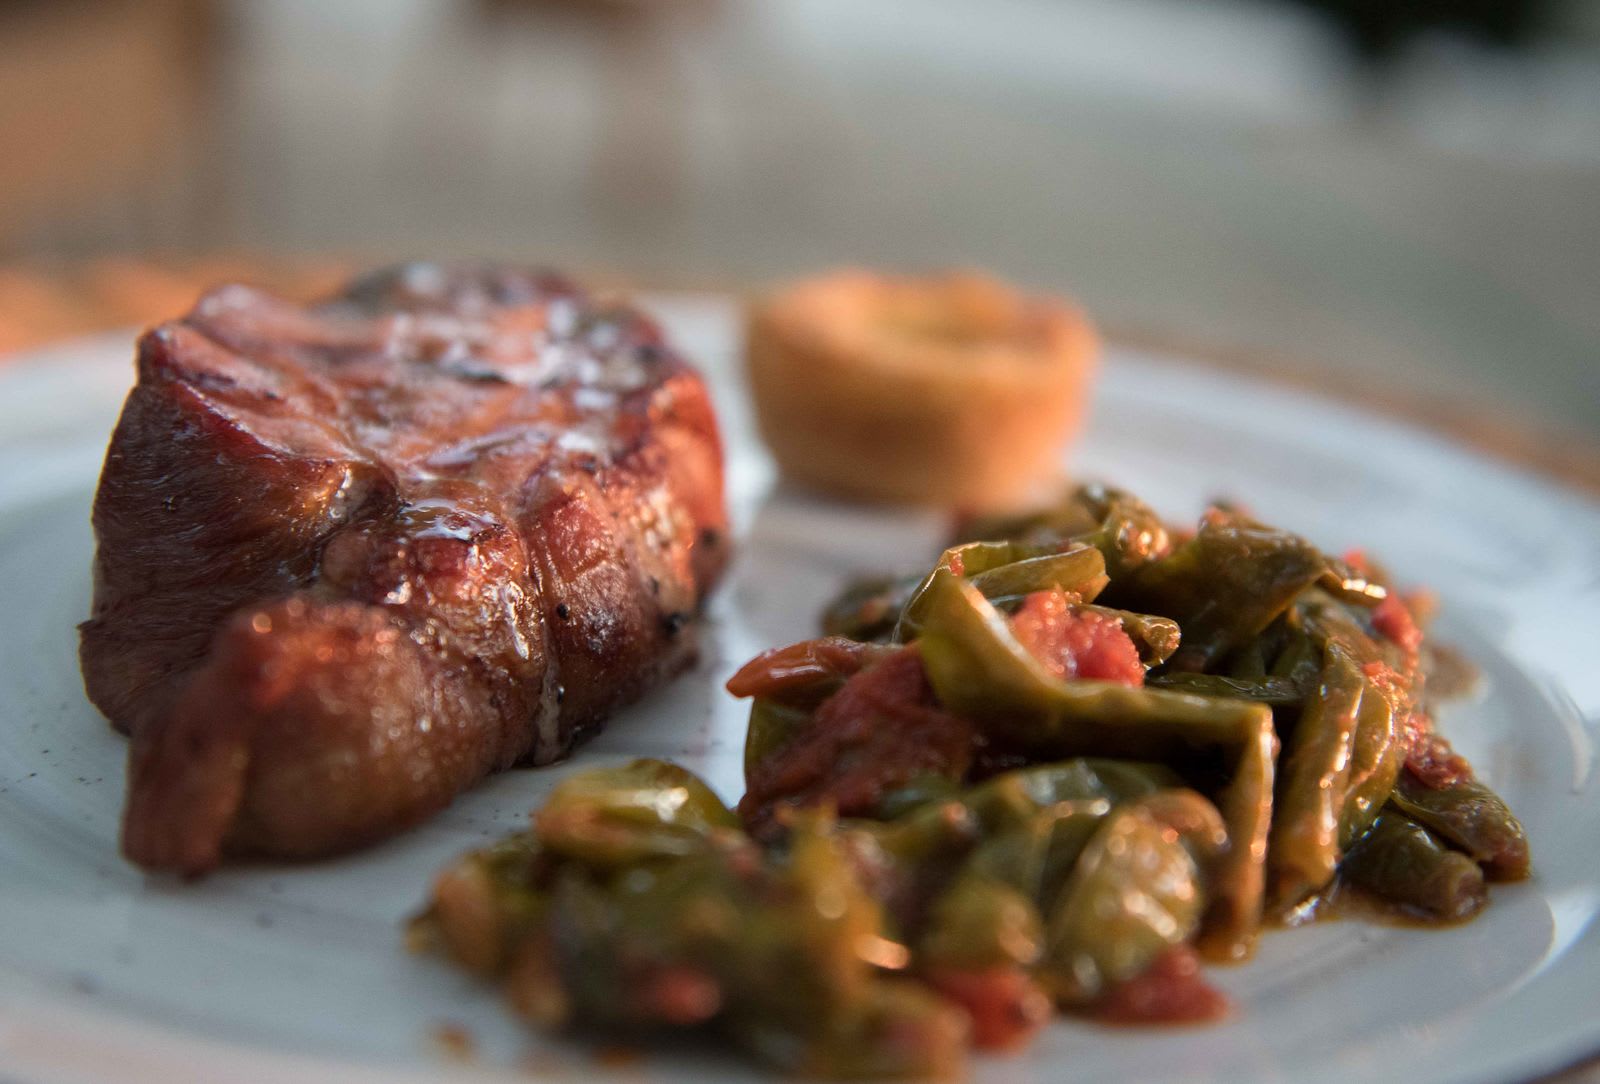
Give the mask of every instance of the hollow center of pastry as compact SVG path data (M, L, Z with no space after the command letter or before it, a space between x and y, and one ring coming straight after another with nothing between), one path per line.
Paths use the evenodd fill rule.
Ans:
M998 341L1007 341L1015 338L1015 329L979 325L973 322L958 319L955 314L930 310L925 307L914 307L899 311L889 311L880 317L880 331L897 339L944 347L967 348Z
M1025 354L1040 349L1048 339L1041 318L1015 297L983 281L959 278L931 287L889 289L879 296L865 317L880 336L904 345L920 346L977 355L998 350Z

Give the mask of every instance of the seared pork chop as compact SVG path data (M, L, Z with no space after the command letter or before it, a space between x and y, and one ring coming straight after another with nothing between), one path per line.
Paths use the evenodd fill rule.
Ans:
M88 696L132 742L122 849L145 867L200 873L229 853L309 857L363 845L428 817L490 771L559 758L600 725L608 712L684 669L693 659L693 620L727 558L720 440L704 383L647 317L628 307L598 303L561 277L519 269L415 264L369 276L328 302L305 308L237 285L211 292L185 317L150 330L138 344L138 377L111 441L93 510L97 546L93 615L81 628L81 658Z

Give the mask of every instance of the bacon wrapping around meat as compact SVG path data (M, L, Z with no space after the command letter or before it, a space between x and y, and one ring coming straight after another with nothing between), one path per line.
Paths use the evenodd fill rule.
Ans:
M138 344L138 376L108 450L92 517L98 542L92 617L81 628L81 658L88 696L132 742L122 850L138 865L195 874L233 853L305 858L361 846L425 819L490 771L557 759L598 728L609 712L684 669L694 658L693 620L727 560L721 443L705 384L649 318L626 306L599 304L561 277L521 269L413 264L369 276L328 302L304 308L241 286L207 294L187 316L149 331Z

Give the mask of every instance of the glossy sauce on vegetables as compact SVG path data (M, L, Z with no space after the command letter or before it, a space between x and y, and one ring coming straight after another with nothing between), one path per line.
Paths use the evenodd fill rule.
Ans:
M500 955L461 951L470 930L560 930L550 967L512 988L524 1003L577 1005L576 1020L678 1026L708 1022L774 1067L806 1073L920 1077L959 1074L968 1048L1010 1052L1025 1047L1056 1010L1114 1025L1198 1025L1229 1014L1230 1000L1205 980L1200 961L1244 961L1263 927L1351 913L1423 926L1461 922L1487 904L1489 882L1526 877L1530 852L1517 818L1432 728L1420 610L1365 559L1340 561L1235 509L1213 507L1192 535L1170 530L1128 494L1085 488L1042 515L985 522L986 540L954 544L925 575L880 579L851 589L825 612L827 636L763 653L738 671L727 688L753 700L745 750L747 791L736 818L683 769L647 760L566 780L533 823L547 873L509 886L506 917L484 924L481 875L442 879L431 919L456 931L455 952L465 965ZM695 797L666 801L665 786Z
M917 647L908 646L854 675L818 708L813 723L757 767L738 810L753 829L767 830L779 807L802 807L826 799L843 815L869 813L886 793L924 774L962 776L971 762L976 733L971 723L939 709L928 684Z

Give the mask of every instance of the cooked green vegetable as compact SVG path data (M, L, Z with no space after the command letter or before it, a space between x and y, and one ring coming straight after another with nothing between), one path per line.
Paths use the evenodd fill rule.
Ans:
M1221 824L1206 802L1190 792L1155 789L1169 777L1160 767L1081 761L1005 774L947 803L931 802L892 822L834 822L826 815L800 816L780 849L764 851L728 824L728 811L696 778L660 761L571 775L556 788L530 831L465 858L440 878L431 908L415 923L420 939L438 944L474 971L503 975L508 998L529 1021L543 1027L596 1026L629 1032L710 1025L773 1066L797 1073L833 1076L951 1076L959 1072L967 1039L966 1016L933 990L893 972L984 975L1003 967L1056 975L1082 952L1106 969L1102 982L1128 973L1136 956L1080 945L1073 919L1052 919L1053 964L1043 962L1046 932L1040 909L1060 897L1067 912L1093 914L1100 896L1121 887L1146 893L1190 928L1202 903L1175 875L1198 877L1199 861L1214 850ZM895 872L914 874L949 860L955 876L920 889L931 894L914 953L898 936L886 910ZM1130 828L1103 829L1114 811L1164 852L1158 868L1128 858L1119 842ZM1144 795L1121 807L1105 797L1061 798L1066 792L1135 792Z
M570 777L556 786L534 818L534 836L552 854L577 856L593 866L620 866L655 857L683 855L701 850L706 835L718 829L737 830L739 820L701 780L685 769L661 760L640 759L620 768L594 770Z
M1172 749L1191 743L1210 744L1235 738L1242 727L1254 730L1271 717L1260 705L1097 681L1059 681L1013 637L1005 618L968 583L942 570L928 586L926 615L920 643L928 676L943 705L983 724L986 732L1009 745L1045 758L1090 754L1116 756L1167 755ZM1091 738L1078 732L1085 726L1098 728ZM1078 743L1111 748L1066 748ZM1159 724L1153 731L1141 724Z
M999 602L1018 599L1035 591L1058 588L1085 602L1091 602L1107 584L1105 563L1100 551L1089 545L1074 545L1064 550L1013 543L974 542L947 549L932 572L918 586L905 606L893 637L900 643L919 638L931 601L929 591L936 577L957 575L952 569L961 569L959 576L983 597Z
M1372 606L1389 596L1389 588L1369 573L1358 570L1342 559L1330 558L1326 569L1318 582L1321 588L1345 603L1361 606Z
M1039 904L1052 899L1077 861L1084 847L1100 823L1111 811L1112 803L1103 798L1056 802L1037 812L1024 822L995 833L974 851L964 867L967 872L987 880L1008 885Z
M1097 530L1105 517L1105 508L1092 497L1089 487L1079 487L1064 492L1056 502L1028 512L1018 514L1008 513L975 517L957 524L955 541L1002 540L1047 545L1063 539L1077 537Z
M991 826L1028 815L1060 802L1102 799L1115 803L1146 796L1162 789L1179 785L1179 776L1170 767L1157 763L1087 757L1079 757L1015 770L997 776L973 788L966 799L967 804L984 823Z
M1418 916L1439 920L1459 920L1475 914L1486 902L1483 872L1471 858L1446 846L1439 838L1397 810L1381 812L1366 836L1354 846L1339 868L1343 877L1353 884Z
M1346 652L1334 646L1328 653L1317 694L1307 705L1286 744L1282 777L1268 853L1274 900L1290 908L1332 881L1340 857L1339 828L1349 790L1352 752L1368 682Z
M1409 776L1402 779L1390 797L1394 807L1463 851L1482 866L1489 879L1500 881L1521 879L1527 876L1529 868L1528 844L1522 826L1500 797L1482 784L1471 780L1462 780L1438 789L1429 788Z
M1080 605L1079 610L1111 616L1120 622L1124 631L1134 643L1145 666L1156 667L1167 661L1180 645L1181 633L1178 623L1168 618L1096 605Z
M1104 554L1108 574L1119 579L1144 563L1165 557L1172 549L1167 527L1152 509L1125 491L1091 484L1069 491L1057 504L1025 515L980 518L963 525L959 533L963 539L1004 539L1043 546L1071 538L1094 545Z
M915 778L904 785L886 793L877 805L876 815L880 820L893 821L925 805L942 803L956 800L963 790L962 783L941 775L923 775Z
M1526 876L1528 841L1511 811L1429 732L1423 668L1435 652L1419 643L1414 611L1361 556L1343 562L1220 503L1180 545L1149 508L1120 491L1082 486L1039 514L973 523L985 537L950 547L926 575L859 584L826 611L827 636L762 653L735 673L727 689L752 701L744 758L748 792L737 814L684 769L652 760L573 774L553 789L527 832L465 857L441 876L414 936L503 985L514 1008L537 1027L587 1026L632 1033L674 1028L710 1029L785 1072L835 1076L946 1076L960 1073L969 1046L1008 1047L1026 1039L1055 1006L1120 1019L1192 1019L1215 1014L1224 1001L1194 978L1195 950L1224 961L1247 956L1260 929L1267 893L1286 918L1308 918L1342 892L1360 893L1417 916L1445 922L1471 916L1486 900L1485 880Z
M1142 565L1113 594L1118 604L1176 619L1183 631L1182 644L1170 664L1177 670L1203 671L1252 639L1288 608L1301 591L1318 581L1328 567L1326 558L1302 538L1235 516L1213 516L1205 520L1194 537L1163 559Z
M1319 678L1323 661L1324 649L1315 639L1304 631L1297 620L1287 621L1283 633L1284 643L1272 663L1269 679L1287 682L1301 691L1302 696L1309 693ZM1292 609L1287 617L1297 617Z
M431 909L419 922L469 967L507 973L507 996L534 1022L550 1028L582 1023L632 1031L711 1024L774 1065L795 1072L829 1075L950 1076L964 1060L966 1026L961 1014L925 988L881 977L897 946L885 939L881 907L862 887L843 838L825 817L801 820L782 855L765 856L740 832L724 832L725 807L697 807L705 786L670 764L642 761L621 769L579 773L561 784L557 816L595 801L611 828L593 849L558 831L565 851L553 852L530 836L469 857L442 878ZM468 916L454 900L459 880L478 881L489 923ZM476 944L463 953L463 923L494 940L492 955ZM660 847L662 827L691 825L704 830ZM632 833L638 839L624 846L619 836ZM550 805L539 816L542 831Z
M1340 846L1346 848L1365 833L1393 792L1407 753L1392 695L1369 678L1363 694L1360 715L1352 749L1348 788L1340 818L1339 831Z
M1299 706L1307 698L1307 689L1292 679L1271 676L1252 679L1237 678L1214 674L1200 674L1184 672L1174 672L1158 675L1150 680L1150 686L1174 691L1214 697L1239 699L1263 703L1274 706Z
M1055 678L1012 637L1004 619L979 593L946 570L936 574L927 591L929 602L921 643L929 679L944 705L977 722L992 739L1042 760L1087 755L1195 762L1197 750L1220 749L1228 759L1228 778L1217 795L1235 845L1217 871L1216 905L1208 918L1204 946L1213 954L1236 959L1248 954L1259 927L1264 879L1261 866L1271 814L1276 741L1270 709L1261 704L1094 681L1065 682Z
M1190 940L1198 928L1206 903L1196 859L1174 833L1148 809L1134 803L1113 813L1088 844L1048 918L1043 975L1048 990L1065 1005L1088 1005L1111 986L1141 974L1167 949Z
M1005 883L974 872L962 876L934 902L926 931L919 942L918 960L929 969L949 968L967 971L1008 965L1031 966L1040 958L1043 940L1042 920L1030 896Z
M747 730L744 751L744 768L748 776L754 767L790 741L810 724L814 709L788 706L770 698L759 697L753 700Z
M891 636L907 601L921 581L921 577L867 577L853 582L824 609L820 623L824 636L843 636L860 641L884 641Z

